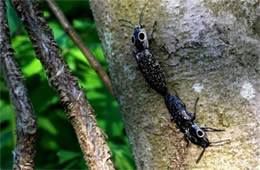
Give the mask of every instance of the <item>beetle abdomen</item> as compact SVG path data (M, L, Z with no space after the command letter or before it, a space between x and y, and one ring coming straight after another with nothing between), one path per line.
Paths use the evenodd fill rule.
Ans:
M152 52L148 49L143 50L145 51L139 52L135 55L135 57L139 68L143 75L145 79L151 87L155 90L160 94L164 96L167 93L166 80L164 73L157 59L153 56Z

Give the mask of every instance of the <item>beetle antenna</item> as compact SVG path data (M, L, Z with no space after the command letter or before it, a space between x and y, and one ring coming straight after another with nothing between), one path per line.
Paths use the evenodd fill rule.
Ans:
M144 10L147 5L149 1L147 1L142 10L140 15L139 22L140 27L143 19L144 11Z
M194 105L194 113L192 117L192 120L195 120L196 119L196 115L197 105L199 98L198 96L197 98Z
M225 139L227 140L222 140L214 142L210 142L210 146L209 144L210 147L215 146L221 146L228 142L230 142L230 139ZM213 144L213 145L212 146L212 144Z
M131 30L135 29L133 28L132 27L128 25L122 24L123 25L119 25L123 27L130 28Z
M217 129L209 127L201 127L201 129L207 132L217 132L226 131L223 129Z
M124 22L130 24L133 28L131 29L134 29L135 25L130 21L123 19L119 19L120 22Z
M196 161L196 164L198 164L202 157L206 149L207 148L203 148L203 150L200 155Z

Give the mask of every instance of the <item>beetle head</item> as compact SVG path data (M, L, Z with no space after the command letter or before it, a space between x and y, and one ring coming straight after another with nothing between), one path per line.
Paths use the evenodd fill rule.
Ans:
M146 31L143 27L142 24L142 22L144 14L144 10L146 6L149 1L147 1L147 2L144 6L141 12L139 19L139 24L136 26L130 21L123 19L118 20L121 21L125 23L126 24L120 25L131 29L134 29L131 40L134 45L135 50L133 51L137 52L142 51L145 49L149 48L149 44Z
M139 52L137 51L143 51L145 49L149 48L149 44L146 31L141 25L139 25L135 27L134 30L132 37L132 43L134 44L135 50L135 51Z
M189 130L189 134L190 134L188 137L191 142L202 147L203 148L209 147L210 143L207 136L206 132L202 129L195 123L194 123Z

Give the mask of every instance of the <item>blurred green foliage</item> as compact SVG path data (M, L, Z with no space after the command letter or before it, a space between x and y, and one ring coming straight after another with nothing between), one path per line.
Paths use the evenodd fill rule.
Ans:
M56 93L48 84L44 69L39 61L35 56L32 45L22 24L16 13L8 2L8 21L12 38L12 45L15 51L17 61L22 69L25 83L28 89L38 122L38 127L35 163L36 169L87 169L74 131L67 117L59 103L59 99ZM95 110L98 123L108 136L108 142L113 154L113 160L117 169L128 170L135 169L134 161L132 156L128 139L125 133L118 105L90 65L77 47L67 35L54 16L44 1L42 1L42 8L44 11L44 15L53 31L54 35L62 54L67 62L74 75L79 79L80 85L86 89L86 94L92 106ZM88 1L56 1L73 26L102 65L107 71L107 67L94 21L90 10ZM1 74L0 77L0 126L1 130L0 139L0 155L1 153L0 163L1 169L11 169L12 165L12 150L14 149L16 140L15 129L15 113L10 99L8 90Z

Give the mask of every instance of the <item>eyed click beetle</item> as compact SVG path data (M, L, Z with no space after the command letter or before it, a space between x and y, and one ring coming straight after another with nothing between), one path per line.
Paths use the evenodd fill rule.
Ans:
M212 146L214 146L213 143L218 143L227 141L229 140L225 140L216 142L209 142L206 132L218 132L223 131L225 130L216 129L208 127L201 127L195 122L196 118L196 108L199 97L197 99L194 106L194 112L193 116L188 112L184 103L177 97L168 93L164 96L165 103L168 110L171 116L171 121L174 121L177 125L177 126L184 135L185 141L186 139L187 145L190 142L203 148L203 150L197 160L196 163L198 163L201 159L207 147Z
M129 25L121 25L131 29L135 30L134 31L131 38L133 46L133 55L138 65L139 70L142 72L143 76L149 85L156 91L160 94L164 96L167 92L166 79L163 71L160 65L160 64L156 58L153 54L149 46L149 40L146 31L142 25L142 22L145 6L142 10L139 20L139 25L135 26L129 21L121 19L120 21L124 22ZM154 29L153 30L151 36L152 37ZM156 21L153 27L153 29L156 23Z

